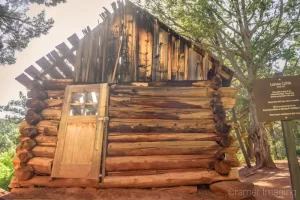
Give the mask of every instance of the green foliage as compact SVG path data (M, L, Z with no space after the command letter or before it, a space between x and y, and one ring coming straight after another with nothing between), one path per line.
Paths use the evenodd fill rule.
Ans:
M13 176L13 166L12 161L14 154L16 146L19 142L19 134L18 127L19 129L19 124L23 119L25 115L26 107L25 108L27 98L21 91L18 100L11 100L8 104L4 106L0 106L0 112L7 112L5 119L0 119L0 187L7 190L8 189L8 185L10 181Z
M66 3L66 0L53 0L49 1L45 0L47 1L43 0L29 0L30 3L35 3L40 5L43 4L47 6L55 6L61 3ZM24 0L26 1L27 4L28 2L28 0Z
M245 163L245 158L241 150L239 150L236 155L238 160L239 160L240 163Z
M296 149L296 153L299 157L300 155L300 147L299 145Z
M4 188L2 189L8 190L8 186L13 176L14 168L12 161L12 160L14 156L14 151L15 150L11 149L10 150L6 152L0 153L0 188Z
M49 30L53 25L54 23L53 19L46 19L45 12L43 11L35 16L33 17L28 17L26 13L29 9L30 3L44 4L47 6L55 6L59 3L63 3L67 1L63 0L55 0L51 1L37 0L3 0L0 4L0 65L7 65L14 64L16 60L15 55L15 51L21 51L26 48L31 39L39 37L43 34L47 34Z
M0 122L0 188L6 189L7 191L10 180L13 176L13 166L12 161L14 154L16 146L19 142L18 135L19 137L18 127L18 123L12 122L11 120L7 119L1 119Z
M275 63L281 60L287 61L287 66L291 62L295 61L295 57L299 56L299 41L300 24L299 20L300 14L300 7L299 0L281 1L263 0L251 1L239 0L235 1L223 0L215 0L211 1L201 0L194 1L190 0L181 1L159 0L150 0L142 3L145 7L158 16L161 20L170 25L187 37L199 44L204 48L214 53L221 61L234 69L236 77L246 88L251 88L252 81L256 76L261 77L273 76Z
M13 100L9 101L7 105L3 106L0 106L0 112L4 112L7 114L5 118L10 121L13 122L18 123L25 117L26 109L26 105L27 97L21 92L19 92L19 100Z
M19 135L18 128L18 124L10 122L9 120L3 119L0 122L0 153L6 152L10 150L10 149L14 149L19 140L18 139L18 133Z
M280 121L275 121L277 122L274 122L268 126L267 127L271 150L272 157L276 160L282 160L287 159L286 154L285 144L284 142L283 133ZM300 155L300 121L294 120L293 122L292 120L292 125L295 138L296 149L297 155Z

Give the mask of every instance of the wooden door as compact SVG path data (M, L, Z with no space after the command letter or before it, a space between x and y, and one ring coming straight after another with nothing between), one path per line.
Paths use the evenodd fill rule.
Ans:
M99 179L101 156L103 136L104 124L107 114L108 84L98 84L96 85L71 85L66 88L61 121L59 130L57 147L55 155L51 177L62 178L74 178L95 179Z

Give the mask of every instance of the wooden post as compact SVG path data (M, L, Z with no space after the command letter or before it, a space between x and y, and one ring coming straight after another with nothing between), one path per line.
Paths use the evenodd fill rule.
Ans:
M289 120L283 120L282 123L283 133L285 145L289 168L291 180L292 188L293 192L294 200L300 200L300 170L298 160L296 153L296 149L295 140L292 128L291 121Z
M234 123L234 127L237 137L239 143L243 154L245 159L245 161L248 167L251 168L251 165L249 157L244 146L240 132L237 126L238 124L235 110L233 107L232 112L232 118Z
M287 158L288 158L288 163L291 181L292 188L293 192L293 199L296 200L300 200L300 170L298 160L296 153L296 149L295 140L292 128L291 120L282 120L281 123L282 123L282 127L284 140ZM275 76L278 77L282 77L284 73L280 72L282 73L276 73Z

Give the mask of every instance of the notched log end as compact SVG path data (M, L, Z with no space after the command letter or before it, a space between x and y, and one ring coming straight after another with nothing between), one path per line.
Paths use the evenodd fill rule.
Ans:
M222 78L218 77L219 76L214 76L211 80L210 85L212 89L217 90L222 87Z
M225 161L218 161L214 163L214 170L220 174L223 175L228 175L231 170L231 165Z
M28 127L22 128L20 126L20 132L21 136L26 137L32 138L36 137L38 133L37 129L33 126L32 127Z
M20 168L15 169L14 174L17 179L17 180L21 181L25 181L31 179L34 175L34 170L32 166L28 165L25 164L25 165L18 167Z
M230 136L224 135L221 140L220 142L221 146L225 147L229 147L232 143L233 142L233 138Z
M35 111L35 112L39 112L46 108L47 108L47 104L42 101L39 101L41 100L34 98L36 99L28 99L26 102L26 107Z
M47 99L48 97L47 93L41 89L35 88L31 89L33 90L28 91L27 96L29 98L43 100Z
M31 125L35 125L41 121L42 119L40 115L36 114L34 110L30 109L27 111L27 113L25 117L26 122Z
M217 122L219 121L224 122L226 121L226 113L223 108L223 106L217 106L216 108L215 106L214 113L214 121Z
M230 132L232 127L230 126L232 125L229 125L221 121L220 121L215 124L215 128L217 132L218 135L229 135Z

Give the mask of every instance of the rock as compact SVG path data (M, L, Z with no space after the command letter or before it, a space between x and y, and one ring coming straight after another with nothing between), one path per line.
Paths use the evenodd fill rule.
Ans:
M221 182L217 182L210 185L210 190L214 193L220 193L227 196L229 198L227 199L236 200L240 200L249 198L253 199L254 189L254 184L252 183L236 181L223 181Z

